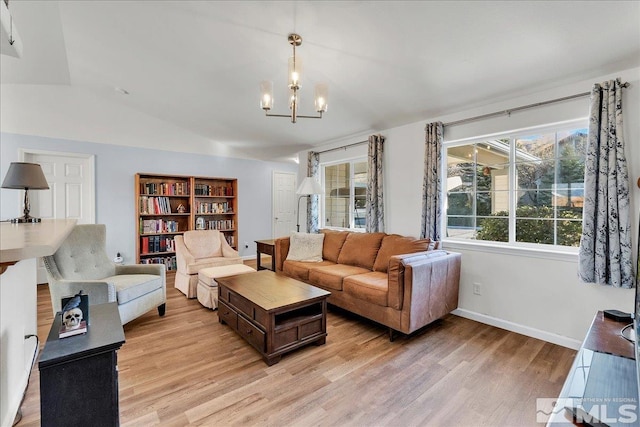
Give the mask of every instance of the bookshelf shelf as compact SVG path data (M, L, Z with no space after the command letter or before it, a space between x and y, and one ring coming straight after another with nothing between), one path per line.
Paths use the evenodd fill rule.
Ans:
M222 232L232 247L237 250L238 233L237 218L237 179L226 178L138 173L135 177L136 221L139 225L136 234L136 251L138 263L161 263L166 265L168 273L176 269L175 251L166 249L173 249L174 236L180 235L189 230L204 229L216 229Z

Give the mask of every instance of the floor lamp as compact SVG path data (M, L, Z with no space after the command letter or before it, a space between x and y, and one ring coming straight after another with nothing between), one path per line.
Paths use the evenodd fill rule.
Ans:
M1 188L16 189L20 189L24 190L24 216L19 218L12 219L11 223L36 223L41 222L41 218L35 218L30 216L29 190L33 190L50 189L43 172L39 164L22 162L12 162L2 184Z
M297 219L298 217L297 227L297 231L300 232L300 200L304 197L308 198L312 195L319 194L323 194L323 189L318 181L311 177L305 177L295 193L299 195L298 202L298 212Z

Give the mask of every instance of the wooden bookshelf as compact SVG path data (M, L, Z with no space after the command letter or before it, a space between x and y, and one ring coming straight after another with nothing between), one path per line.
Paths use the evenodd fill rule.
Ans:
M237 217L237 179L225 178L139 173L135 176L136 230L136 254L138 263L162 263L166 265L168 273L176 270L174 237L189 230L204 229L217 229L221 231L231 246L237 249L238 236Z
M194 177L193 220L193 229L213 229L221 231L230 245L237 250L238 244L237 219L237 180L233 179L198 177Z

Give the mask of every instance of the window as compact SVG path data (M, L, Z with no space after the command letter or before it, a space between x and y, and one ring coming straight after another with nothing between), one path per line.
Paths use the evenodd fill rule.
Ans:
M568 127L548 127L494 137L446 143L446 236L450 238L502 242L513 244L536 244L577 247L581 236L584 189L584 167L587 136L586 120Z
M365 229L367 171L368 167L366 159L358 159L352 161L321 165L323 187L325 192L321 204L321 227L327 227L349 229Z

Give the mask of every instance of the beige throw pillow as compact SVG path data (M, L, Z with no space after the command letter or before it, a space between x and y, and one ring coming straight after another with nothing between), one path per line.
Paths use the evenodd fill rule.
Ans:
M290 248L286 259L294 261L317 262L322 262L322 254L324 234L314 234L294 232L290 238Z

